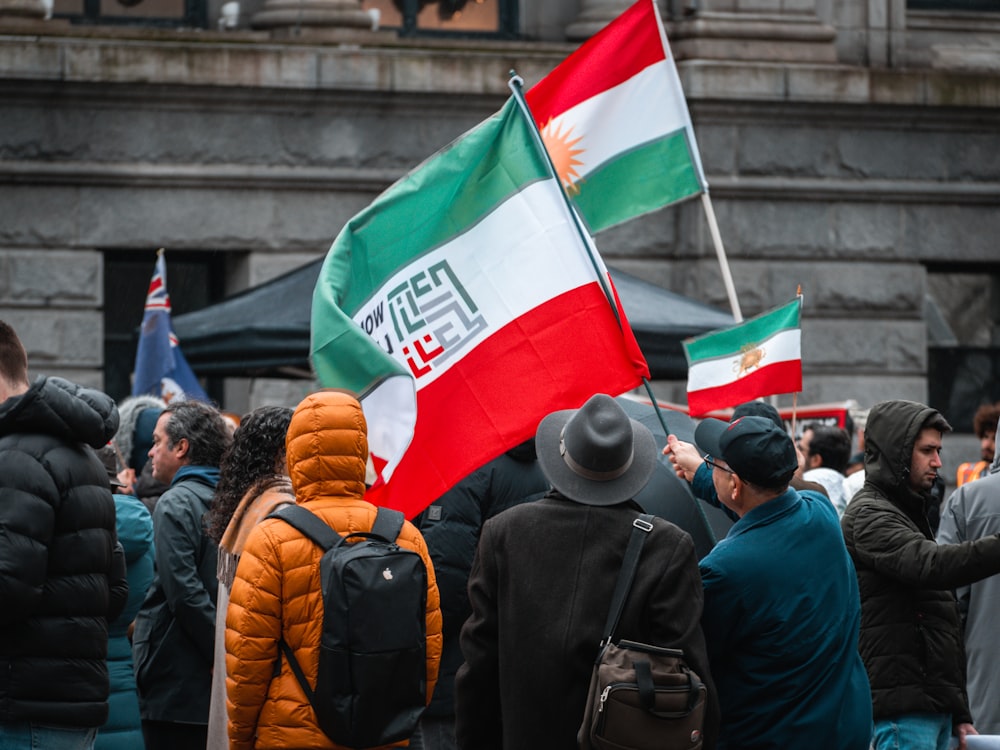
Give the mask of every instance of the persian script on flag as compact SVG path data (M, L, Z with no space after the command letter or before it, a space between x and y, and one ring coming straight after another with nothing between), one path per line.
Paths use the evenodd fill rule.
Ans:
M622 328L598 280L608 274L588 237L581 236L544 158L532 141L528 123L511 99L502 111L417 168L351 221L331 247L314 292L312 320L313 363L321 383L359 392L369 427L369 443L378 479L368 499L415 515L468 473L533 434L540 419L553 410L578 407L596 391L617 395L637 385L649 372L622 312Z
M706 185L686 100L654 0L640 0L583 45L525 95L557 171L567 191L593 233L661 207L700 194Z
M691 339L683 343L688 363L688 408L691 416L700 416L716 409L728 408L753 399L776 394L798 392L802 387L800 314L801 296L788 304L757 316L735 326Z

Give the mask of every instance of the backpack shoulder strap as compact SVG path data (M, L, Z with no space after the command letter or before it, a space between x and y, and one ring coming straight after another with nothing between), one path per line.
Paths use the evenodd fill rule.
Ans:
M372 534L379 536L389 542L394 542L402 529L405 520L405 516L401 511L383 507L378 507L376 518L371 530Z
M297 529L325 551L332 548L342 541L342 537L325 522L309 510L297 504L286 504L272 511L267 517L280 519Z

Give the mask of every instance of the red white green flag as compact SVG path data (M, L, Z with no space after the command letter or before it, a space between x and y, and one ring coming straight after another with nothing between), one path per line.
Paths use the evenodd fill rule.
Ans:
M723 409L764 396L801 391L802 382L800 313L802 297L798 297L788 304L757 316L735 326L691 339L683 343L688 363L688 408L690 416L700 416L716 409Z
M682 87L654 0L640 0L580 47L547 76L527 92L526 97L563 184L593 233L669 204L700 194L707 187Z
M350 220L332 245L315 288L312 307L311 349L314 368L323 386L345 388L359 394L369 427L369 447L379 477L367 496L375 504L397 508L412 517L472 470L534 434L540 419L553 410L578 407L595 391L617 395L638 385L649 371L619 305L621 328L598 280L608 273L588 237L580 236L548 163L533 142L529 123L512 98L501 111L460 138L385 191L372 205Z

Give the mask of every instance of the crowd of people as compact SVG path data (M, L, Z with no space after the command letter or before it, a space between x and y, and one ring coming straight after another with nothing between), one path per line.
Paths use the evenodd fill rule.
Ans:
M393 544L418 556L427 577L419 579L420 681L428 706L405 744L422 750L576 748L595 659L630 534L643 510L636 498L664 465L688 485L694 499L721 509L734 524L709 552L699 555L689 533L663 518L653 518L614 638L676 649L707 689L700 747L738 749L802 747L836 750L943 750L976 734L1000 734L1000 655L991 633L1000 604L1000 458L995 443L1000 404L986 404L975 417L984 456L959 468L958 489L941 503L941 449L951 425L938 410L906 400L884 401L859 414L860 467L849 430L822 424L806 425L796 443L773 406L757 401L739 405L729 420L703 419L690 443L670 434L661 450L650 431L607 395L597 393L578 408L555 412L542 419L534 437L473 472L412 520L403 521ZM329 388L309 395L294 408L268 405L234 420L208 403L131 396L117 404L104 393L53 377L29 378L26 350L9 324L0 321L0 661L0 750L335 748L313 694L324 658L324 582L330 574L323 548L274 513L285 506L302 506L340 536L371 534L380 512L364 498L372 476L364 414L355 395Z

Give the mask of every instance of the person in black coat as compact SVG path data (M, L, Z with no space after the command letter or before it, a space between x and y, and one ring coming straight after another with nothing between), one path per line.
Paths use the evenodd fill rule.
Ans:
M468 586L472 612L461 631L461 647L465 660L456 677L456 737L463 750L576 750L591 676L615 584L633 524L641 511L633 501L655 468L657 449L648 428L629 418L613 398L598 393L577 410L554 412L541 421L536 436L538 459L553 488L544 498L508 509L484 524ZM655 518L614 637L681 649L688 664L709 687L703 747L713 749L718 730L718 706L700 623L703 595L692 537L667 521Z
M454 677L463 660L459 643L459 633L471 610L467 593L467 584L482 526L486 521L510 507L540 498L549 488L549 484L537 461L533 436L471 473L438 499L415 519L431 555L441 599L443 644L440 670L432 701L421 719L419 742L425 750L453 750L456 746L454 731Z
M123 554L116 538L115 507L105 469L92 449L106 445L119 426L115 402L105 394L53 377L40 377L29 383L26 351L11 326L0 320L0 612L0 747L43 747L54 750L90 744L108 715L109 676L107 667L108 623L123 610L128 592Z

